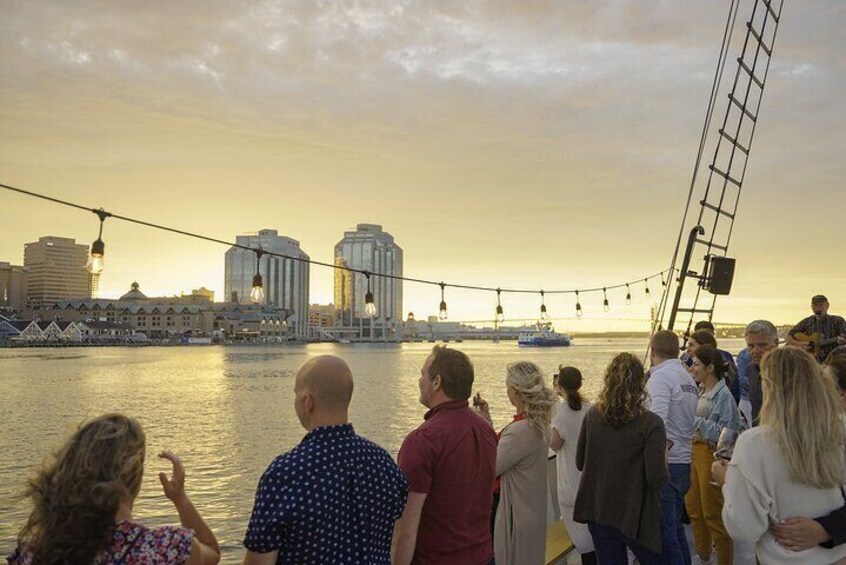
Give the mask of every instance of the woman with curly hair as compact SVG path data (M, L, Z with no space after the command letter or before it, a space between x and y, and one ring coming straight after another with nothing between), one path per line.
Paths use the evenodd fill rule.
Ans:
M604 383L597 401L584 417L576 452L576 465L582 472L574 509L574 520L587 524L593 540L598 562L606 565L627 565L627 548L631 549L642 565L661 564L662 545L660 489L668 480L666 455L667 443L663 420L646 408L645 375L642 363L631 353L621 353L614 358L606 369Z
M556 401L554 392L547 387L540 369L531 362L518 362L508 365L505 382L507 395L517 413L512 422L500 432L497 450L496 473L500 486L500 498L495 517L494 534L495 559L498 565L535 565L544 563L547 507L547 473L548 439L552 413ZM476 396L480 414L492 424L487 402Z
M145 455L145 435L138 421L119 414L108 414L83 424L28 485L26 495L32 500L33 510L18 537L18 548L7 561L12 565L96 564L180 564L197 565L216 564L221 556L217 541L196 510L184 490L184 469L179 458L166 451L158 456L172 462L174 475L169 479L163 472L159 476L165 494L176 506L182 527L146 528L132 520L133 503L141 488Z

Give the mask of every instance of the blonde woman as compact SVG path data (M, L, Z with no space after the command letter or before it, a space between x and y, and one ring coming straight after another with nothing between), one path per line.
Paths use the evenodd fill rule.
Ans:
M173 476L170 480L163 472L159 476L165 495L173 502L179 515L182 527L147 528L132 520L133 503L141 488L145 455L145 434L136 420L118 414L109 414L84 423L29 484L28 495L34 508L19 536L17 550L7 561L12 565L47 565L71 563L103 565L122 563L212 565L220 560L220 552L216 539L196 510L184 490L184 469L179 459L166 451L158 456L173 463Z
M581 478L581 474L576 465L576 448L583 420L592 404L580 394L583 379L581 372L575 366L560 367L553 381L556 391L564 401L558 403L553 417L550 441L550 447L556 452L557 482L557 497L562 520L570 537L581 557L581 565L593 565L597 563L592 538L586 525L573 521L573 515L575 499Z
M763 400L759 426L741 434L728 467L715 462L712 472L718 482L723 482L723 521L732 539L755 543L759 562L769 564L796 563L828 564L846 558L846 544L829 549L818 546L800 551L790 545L779 545L773 535L772 527L793 516L823 516L844 505L843 485L846 480L846 466L844 462L844 442L846 438L840 401L833 381L823 375L816 361L806 352L798 348L787 347L768 352L761 361Z
M498 565L536 565L544 563L548 492L547 487L548 438L555 397L553 391L546 387L542 373L534 363L518 362L508 365L505 384L508 397L516 412L514 419L500 434L497 450L496 475L500 482L500 499L495 518L494 533L495 560ZM487 402L477 396L480 414L493 426Z
M574 509L574 520L587 524L592 537L598 562L604 565L628 565L627 548L632 550L641 565L662 564L661 507L659 491L668 480L666 453L667 444L664 423L660 417L646 409L645 373L642 363L631 353L620 353L613 359L606 370L604 384L597 401L584 418L576 451L576 463L582 474Z

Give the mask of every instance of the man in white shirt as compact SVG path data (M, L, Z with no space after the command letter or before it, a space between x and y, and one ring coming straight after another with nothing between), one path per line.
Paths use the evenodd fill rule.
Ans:
M650 359L652 366L647 384L651 405L651 411L661 417L664 422L667 435L669 482L661 488L663 564L672 565L691 565L691 556L682 525L682 517L685 493L690 489L690 469L695 413L698 400L698 386L679 359L680 345L678 336L670 331L659 331L654 334L650 346Z

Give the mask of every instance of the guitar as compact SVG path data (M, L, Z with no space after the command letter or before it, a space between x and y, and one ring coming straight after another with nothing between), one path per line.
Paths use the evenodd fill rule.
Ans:
M839 337L837 337L822 339L820 333L816 332L810 334L806 334L801 332L797 332L792 337L797 341L803 343L806 350L817 359L821 348L831 345L835 345L839 343Z

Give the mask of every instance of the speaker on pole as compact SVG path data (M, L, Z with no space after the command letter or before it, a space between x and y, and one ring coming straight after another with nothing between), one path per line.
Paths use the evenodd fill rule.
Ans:
M708 291L713 294L718 295L728 295L731 289L736 262L734 258L715 256L710 258L710 271L708 277Z

